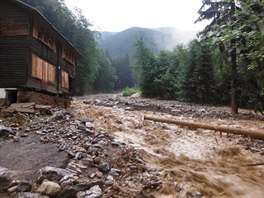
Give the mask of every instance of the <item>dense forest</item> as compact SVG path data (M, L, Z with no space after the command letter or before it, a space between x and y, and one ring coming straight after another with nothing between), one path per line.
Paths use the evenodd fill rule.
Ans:
M172 51L161 51L156 57L145 45L143 39L139 39L136 44L136 51L137 69L140 74L139 81L143 96L150 97L158 97L162 99L174 99L203 104L231 104L233 114L237 113L239 107L253 108L258 111L263 111L264 107L264 17L264 2L253 0L225 0L220 1L205 0L199 12L200 16L197 22L210 18L211 22L199 35L199 39L191 41L188 46L178 46Z
M255 110L262 111L264 107L264 2L259 0L201 0L202 7L199 11L200 16L196 22L210 19L210 23L204 30L199 33L198 38L193 40L186 45L179 44L175 46L173 50L162 50L158 52L148 46L149 37L143 34L134 39L134 56L128 53L112 56L110 51L100 48L99 42L101 38L100 33L91 30L92 24L85 18L80 9L69 10L63 0L38 1L34 0L22 0L26 3L36 8L82 53L85 58L79 62L77 69L78 76L76 80L75 94L80 95L93 92L110 92L116 90L121 90L126 87L139 86L143 96L164 99L171 99L203 104L226 105L231 104L233 113L238 113L238 107L254 108Z

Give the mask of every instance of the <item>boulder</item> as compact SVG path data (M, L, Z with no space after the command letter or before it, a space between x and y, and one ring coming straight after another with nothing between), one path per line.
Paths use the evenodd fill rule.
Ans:
M76 187L75 189L73 186L66 186L59 194L57 197L58 198L75 198L77 193Z
M45 195L52 196L52 197L56 196L60 193L61 189L60 185L58 183L45 180L40 186L37 190L37 192Z
M16 176L15 172L13 172L7 169L8 168L0 167L0 192L6 192L8 189L11 182L15 179L17 175Z
M77 198L101 198L102 196L102 192L101 188L97 185L90 188L90 189L85 191L81 191L77 193Z
M58 182L64 177L70 178L75 176L75 173L73 171L60 168L52 167L48 166L43 168L39 171L40 176L39 174L38 182L40 183L45 179L47 179L51 181L54 181Z
M49 196L47 196L36 193L22 192L23 193L18 193L16 197L15 195L15 198L49 198Z
M6 127L2 125L0 125L0 137L4 137L8 136L12 133L12 129L8 127Z
M17 192L30 192L32 188L32 183L30 181L24 180L22 180L18 182L17 187Z

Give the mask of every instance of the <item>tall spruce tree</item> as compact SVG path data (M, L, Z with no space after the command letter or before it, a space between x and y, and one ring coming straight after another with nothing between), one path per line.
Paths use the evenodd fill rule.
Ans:
M183 91L183 96L187 101L192 102L199 103L203 104L214 103L215 95L215 83L214 70L212 61L212 57L209 46L206 45L206 43L201 43L195 40L190 43L189 49L190 47L190 59L189 64L186 69L185 76L182 87Z
M136 41L135 46L136 49L135 56L136 61L135 66L135 70L137 71L138 75L139 86L140 86L142 93L143 96L150 97L155 97L155 92L153 84L156 74L157 76L156 64L156 60L154 55L149 48L146 47L144 41L143 37L141 37Z
M203 4L199 11L200 16L197 21L201 21L206 19L210 19L213 21L200 33L206 38L210 37L210 38L214 37L217 41L220 46L228 47L228 49L230 60L229 64L231 69L231 108L233 113L238 113L237 84L238 75L237 72L237 56L236 52L237 48L237 38L234 36L229 38L225 40L224 37L227 35L226 32L220 31L218 30L224 27L226 31L233 31L233 28L236 21L235 13L237 9L235 2L235 0L203 0Z

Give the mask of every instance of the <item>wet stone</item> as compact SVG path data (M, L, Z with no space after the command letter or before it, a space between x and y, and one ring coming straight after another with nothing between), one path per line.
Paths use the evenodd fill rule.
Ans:
M22 180L18 182L17 187L17 192L30 192L32 188L32 183L30 181L24 180Z
M101 198L102 196L102 192L101 188L97 185L92 187L88 190L86 191L81 191L77 193L77 198Z
M48 181L44 181L37 190L37 192L43 194L48 195L53 197L59 194L61 190L61 188L59 184L55 182Z
M0 167L0 192L4 192L7 191L8 188L10 184L14 179L16 176L16 174L15 173L11 171L6 168L2 167Z
M115 176L119 176L119 175L121 172L121 170L113 168L112 167L109 173L111 175Z
M49 198L49 196L43 195L36 193L22 192L23 193L18 193L16 197L15 195L15 198Z
M2 125L0 125L0 137L6 137L12 133L12 128L6 127Z
M75 188L72 186L68 186L62 189L62 190L57 197L58 198L71 198L76 197L77 192L76 188Z
M104 173L108 173L111 169L111 167L109 163L105 162L101 163L98 167L99 170Z
M105 184L109 186L113 185L115 181L113 177L114 176L108 175L106 179Z
M72 177L76 174L75 173L69 170L63 169L61 168L51 167L48 166L40 170L40 175L38 179L39 182L44 181L42 180L47 179L51 181L59 181L63 178L67 176L68 177Z

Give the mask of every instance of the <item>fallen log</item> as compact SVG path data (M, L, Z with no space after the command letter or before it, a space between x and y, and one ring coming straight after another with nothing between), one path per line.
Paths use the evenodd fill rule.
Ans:
M160 118L148 116L144 116L144 120L150 120L154 121L159 122L174 124L182 126L186 126L190 128L196 129L200 128L201 129L205 129L222 132L235 134L240 135L244 135L251 138L255 138L264 139L264 130L256 130L248 129L232 128L224 126L219 126L206 124L202 123L185 121L179 120L175 120Z

